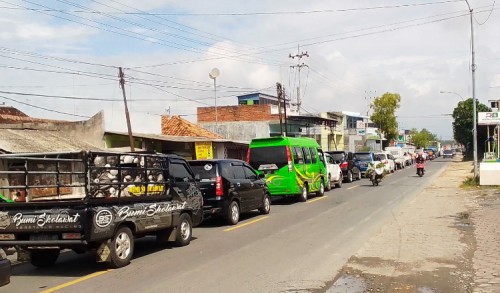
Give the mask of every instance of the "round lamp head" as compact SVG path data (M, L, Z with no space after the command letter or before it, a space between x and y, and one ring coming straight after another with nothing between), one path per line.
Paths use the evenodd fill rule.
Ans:
M219 69L215 68L213 68L209 74L209 77L212 79L216 79L220 74L220 73Z

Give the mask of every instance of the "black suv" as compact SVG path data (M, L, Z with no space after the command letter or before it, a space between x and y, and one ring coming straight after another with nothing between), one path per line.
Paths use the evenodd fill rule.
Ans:
M221 216L225 218L228 224L234 225L238 223L241 213L257 209L263 214L268 214L270 210L271 201L269 192L266 186L262 175L258 175L254 169L244 161L233 159L215 159L211 160L198 160L188 161L196 177L200 180L199 184L204 200L204 214L207 216Z
M361 172L355 163L355 157L352 152L340 151L325 151L333 157L334 161L339 163L341 169L343 174L344 181L350 183L354 180L361 180Z

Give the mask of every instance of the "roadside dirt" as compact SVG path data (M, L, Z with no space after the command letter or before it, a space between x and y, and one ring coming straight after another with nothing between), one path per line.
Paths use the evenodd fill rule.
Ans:
M433 183L398 211L394 211L394 219L367 243L356 255L352 256L333 281L320 292L343 293L376 292L432 293L466 292L498 292L496 291L478 291L475 281L474 254L477 248L475 229L472 214L478 212L484 198L494 197L497 189L461 189L460 184L470 173L470 162L460 162L457 157Z

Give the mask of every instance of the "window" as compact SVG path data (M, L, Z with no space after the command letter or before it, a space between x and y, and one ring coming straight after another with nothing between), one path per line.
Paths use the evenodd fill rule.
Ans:
M236 179L246 179L245 173L242 167L242 165L231 165L231 169L233 172L235 180Z
M246 179L255 180L258 178L257 174L249 167L245 165L243 165L243 169L245 174L245 177Z
M311 156L309 152L309 149L305 147L302 148L304 155L304 160L305 164L311 164Z
M180 162L171 162L170 167L170 177L174 179L172 180L175 182L190 182L194 181L194 179L188 168L189 167L185 164Z
M310 150L311 156L311 160L313 164L316 164L317 162L317 158L316 149L313 147L311 147Z
M300 147L293 147L294 164L303 164L304 162L304 158L302 150Z
M259 169L259 166L269 164L276 164L279 169L287 165L288 161L287 162L286 150L285 146L272 146L272 147L250 148L250 165L255 169Z

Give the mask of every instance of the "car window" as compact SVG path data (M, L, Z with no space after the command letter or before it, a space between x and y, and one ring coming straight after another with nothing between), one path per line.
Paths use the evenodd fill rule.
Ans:
M246 180L247 179L256 180L258 177L256 173L249 167L245 165L243 165L243 168Z
M335 162L332 156L328 154L326 154L326 159L328 163L332 164L336 163Z
M357 155L356 153L356 158L361 161L371 161L371 155L368 153L358 153Z
M231 168L232 172L233 170L234 178L237 179L246 179L245 173L243 169L242 165L238 165L236 166L232 165Z
M269 146L271 147L250 148L250 159L249 163L253 168L258 170L260 165L275 164L279 168L285 167L288 163L286 152L286 146Z
M202 182L203 181L215 180L216 176L216 167L215 163L211 162L197 161L192 161L189 163L195 175L199 175Z
M170 177L174 179L172 180L175 182L190 182L194 181L194 177L192 175L189 170L189 168L185 163L177 162L171 162L170 167Z
M311 162L311 156L309 152L309 149L305 147L302 148L304 155L304 160L305 164L310 164Z
M317 163L317 159L316 148L310 147L309 149L310 151L311 157L311 161L314 165L315 164Z
M302 150L300 147L293 147L294 164L303 164L304 162L304 158Z
M329 154L333 157L334 161L344 161L344 153L332 153L334 154Z

